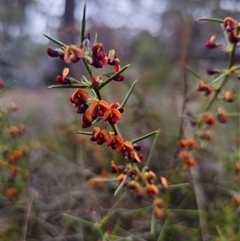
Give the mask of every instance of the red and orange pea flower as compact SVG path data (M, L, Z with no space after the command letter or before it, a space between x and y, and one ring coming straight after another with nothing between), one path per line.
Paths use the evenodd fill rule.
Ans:
M211 141L213 134L212 130L207 130L209 129L201 131L199 137L200 135L200 138L206 141Z
M99 127L95 127L93 131L93 135L92 136L91 141L96 141L98 145L99 144L100 145L109 140L109 135L108 131L104 129L100 129Z
M56 76L56 82L60 84L67 85L65 84L70 84L70 81L67 77L67 76L69 72L69 68L64 68L61 75Z
M222 29L224 31L226 30L227 32L231 32L237 28L238 26L238 21L237 21L230 17L226 17L224 20L223 26Z
M104 49L104 47L102 43L97 43L93 46L92 51L92 61L91 65L95 67L96 68L101 68L108 63L108 58Z
M199 85L197 91L202 92L204 92L206 97L207 96L210 94L211 94L212 90L212 88L209 84L205 83L207 82L201 79L199 82Z
M205 48L210 49L211 49L217 48L222 45L216 43L216 35L212 35L210 39L205 43Z
M120 120L121 120L122 114L121 116L121 112L118 108L120 107L120 104L118 103L114 103L112 104L111 104L109 109L107 110L106 111L103 116L103 121L107 121L111 124L114 124Z
M228 41L233 44L235 44L239 42L240 42L240 36L237 35L237 33L232 31L232 32L229 33L228 37Z
M154 183L157 178L155 173L152 171L145 171L142 175L142 177L143 181L147 184L151 184Z
M76 89L75 91L70 98L70 100L74 105L75 107L79 107L83 104L85 104L88 100L89 95L86 89L80 88Z
M224 100L227 102L233 102L235 98L233 92L230 90L226 90L224 93Z
M110 104L103 100L96 100L92 102L89 107L89 112L90 112L92 116L103 116L106 111L110 109Z
M210 126L211 126L215 125L216 121L215 117L209 113L203 113L202 118L201 118L204 123Z
M126 183L127 188L132 192L138 194L140 194L142 190L142 187L140 183L134 180L131 181L128 181L130 182Z
M134 152L134 148L131 142L129 141L125 141L121 143L119 143L119 144L116 149L116 150L118 153L122 153L125 157L129 157L129 155L133 150Z
M91 126L92 124L93 118L89 111L85 111L82 116L82 128L87 128Z
M150 197L153 197L159 194L159 190L157 186L154 184L147 184L144 189L145 193Z
M115 50L110 50L109 53L108 60L108 64L112 66L113 66L114 73L116 73L121 69L120 65L120 61L115 55ZM116 76L113 80L118 81L123 81L124 79L124 78L123 74L120 74Z
M196 147L197 145L196 140L192 138L184 138L186 139L182 139L178 140L178 141L177 143L180 148L186 148L191 149Z
M181 151L178 156L179 156L180 159L183 160L184 164L184 168L187 170L189 170L197 164L197 162L196 158L193 157L189 151Z
M218 111L217 118L220 123L226 123L228 120L228 116L226 112L219 108Z
M8 188L5 192L6 196L11 199L15 197L19 194L17 189L15 188Z
M113 80L117 81L118 82L125 80L124 79L124 75L122 74L120 74L116 76ZM118 65L114 65L113 70L114 68L114 73L117 73L121 68L119 64Z
M123 138L119 135L114 135L116 134L112 135L111 135L108 140L107 142L107 146L111 146L113 150L118 149L116 148L124 142Z
M159 198L155 198L153 202L154 213L156 218L159 219L163 218L164 214L164 208L163 210L164 204L163 200Z
M80 48L75 45L70 45L66 47L64 55L64 60L67 64L71 63L75 63L77 62L84 57L84 50Z
M58 49L47 48L47 54L51 57L61 57L59 58L63 59L64 53L64 48L56 48Z

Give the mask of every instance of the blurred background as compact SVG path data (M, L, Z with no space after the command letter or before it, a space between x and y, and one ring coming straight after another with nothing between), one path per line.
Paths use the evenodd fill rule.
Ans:
M34 210L29 219L26 237L30 240L82 240L83 227L67 224L62 221L63 213L89 218L89 212L94 208L100 215L104 215L110 206L116 202L117 198L112 196L116 184L104 186L91 183L92 187L105 188L105 192L89 188L88 180L96 175L106 177L110 169L111 160L122 163L122 158L103 147L94 145L85 136L75 135L74 132L81 129L81 119L68 99L74 90L62 89L48 89L47 86L54 84L56 75L61 74L63 67L70 67L72 77L79 78L86 73L81 63L66 65L62 60L50 58L46 53L47 47L58 47L45 38L42 33L50 35L67 44L79 44L82 13L85 0L60 0L56 1L34 0L2 0L0 25L1 39L1 78L10 88L4 92L1 100L2 108L9 108L14 103L19 107L18 111L12 113L8 120L11 125L22 123L25 127L25 134L22 140L31 150L28 161L21 164L29 169L29 181L25 182L25 186L17 186L23 193L23 197L14 212L20 213L16 222L24 218L24 202L30 205L33 198ZM115 100L121 102L134 80L138 80L137 86L125 109L123 120L119 124L125 139L132 139L160 128L161 133L151 167L159 175L169 176L179 131L183 83L183 79L187 78L189 111L199 114L206 102L201 93L196 92L199 80L185 69L187 65L202 77L210 80L214 78L206 75L206 68L227 68L228 55L222 51L205 49L204 45L214 33L219 43L226 44L220 25L216 23L196 21L200 18L211 17L223 19L229 16L239 20L240 4L239 0L125 0L118 1L104 0L88 0L86 32L91 33L91 41L98 33L98 41L103 43L106 51L114 48L122 66L131 63L131 67L125 73L125 81L120 83L115 82L110 84L103 93L109 101ZM236 131L238 124L235 118L228 127L215 127L223 131L214 139L218 145L203 153L202 159L208 163L205 181L211 183L219 169L215 162L219 148L226 150L237 147L239 135ZM173 205L177 207L185 196L184 192L173 197ZM183 204L184 208L196 208L193 195ZM149 152L152 140L145 140L142 144L145 157ZM144 233L148 225L135 230L136 223L130 234ZM138 204L133 201L134 197L128 196L132 203L123 208L130 209L137 208ZM130 236L127 220L126 226L120 233L124 236ZM209 202L215 201L211 191L213 187L209 186ZM186 177L178 171L175 177L187 181ZM229 111L239 109L239 104L227 107ZM4 207L11 207L12 203L4 199ZM239 48L234 60L239 63L240 55ZM14 239L6 240L19 240L19 232L15 231ZM181 240L176 231L172 240ZM4 224L7 230L10 225L6 218ZM197 219L191 217L188 221L198 223ZM150 205L148 201L140 204L144 206ZM8 218L8 208L3 214ZM10 143L7 138L4 148ZM227 132L232 142L226 136Z

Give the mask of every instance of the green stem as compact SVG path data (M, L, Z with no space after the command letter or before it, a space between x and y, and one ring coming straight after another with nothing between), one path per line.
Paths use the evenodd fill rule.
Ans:
M197 20L200 21L208 21L221 23L221 24L225 22L221 19L211 18L201 18Z

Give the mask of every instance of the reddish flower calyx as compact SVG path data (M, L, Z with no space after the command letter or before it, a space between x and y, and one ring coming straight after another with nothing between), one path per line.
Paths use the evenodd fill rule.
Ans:
M228 37L228 41L233 44L235 44L239 42L240 42L240 37L235 33L237 32L233 31L229 33Z
M210 69L206 69L206 73L209 75L219 74L219 71L217 70Z
M210 39L208 39L210 40L206 42L204 46L206 46L204 47L210 49L219 48L217 47L222 46L220 45L215 42L216 38L216 35L212 35Z
M51 57L60 57L64 55L64 51L60 48L57 49L47 48L47 54Z

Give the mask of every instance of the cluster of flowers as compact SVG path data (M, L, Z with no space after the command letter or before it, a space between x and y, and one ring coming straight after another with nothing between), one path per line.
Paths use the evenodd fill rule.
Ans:
M222 30L227 32L228 34L228 41L233 44L240 42L240 38L237 34L236 29L237 29L239 25L238 21L237 21L230 17L227 17L224 19L223 26ZM217 48L223 45L216 43L216 36L214 35L212 35L210 39L205 43L205 47L209 49Z
M119 121L122 119L122 115L124 111L123 106L117 102L109 103L104 99L102 97L100 93L101 85L104 84L103 76L106 76L117 82L124 80L124 76L121 71L120 62L119 58L116 57L114 50L110 50L107 56L102 43L95 43L91 49L89 33L80 47L73 45L68 46L64 45L58 49L47 48L47 53L52 57L59 57L67 63L73 63L77 62L81 59L84 59L90 79L84 78L84 81L78 81L71 77L68 77L69 72L69 68L64 68L61 75L56 76L56 82L62 85L83 84L83 86L76 89L70 98L71 102L76 109L78 114L82 114L82 128L87 128L94 125L93 129L90 140L100 145L104 143L113 150L123 155L123 157L130 161L123 166L117 165L112 161L111 165L113 173L117 173L118 175L117 180L119 185L123 186L139 197L145 193L149 197L154 199L153 205L155 214L157 218L163 217L163 201L156 197L159 193L159 189L155 183L157 179L156 174L146 168L142 169L145 171L140 171L136 164L141 163L143 156L140 152L141 146L126 140L120 135L115 125ZM101 68L106 65L113 66L113 72L99 76L94 76L90 67ZM104 122L108 122L112 130L108 131L106 128L102 129L98 126L95 125L100 120ZM94 96L90 96L89 90L93 92Z
M222 75L210 83L204 79L200 79L197 91L203 92L205 96L209 96L212 92L214 93L213 100L216 98L223 103L226 102L230 103L234 101L235 97L232 90L225 90L222 95L222 88L223 84L217 85L214 84L217 80L226 79L230 74L235 75L239 72L233 66L229 66L229 70L223 70L207 69L206 72L209 75ZM211 127L215 125L217 121L221 123L227 123L229 116L229 114L221 108L219 108L216 114L209 112L207 107L206 111L200 114L199 117L193 117L189 112L188 115L189 115L191 124L194 126L200 127L195 134L202 139L207 141L211 141L212 132ZM181 150L179 154L179 158L184 161L184 165L186 169L189 169L197 164L196 157L194 157L192 150L197 149L197 141L193 138L187 138L185 139L180 139L177 144ZM237 34L239 30L240 25L237 21L230 17L228 17L223 20L223 25L222 30L227 31L228 35L228 40L231 45L236 44L240 41L240 37ZM214 35L205 43L205 47L209 49L217 48L223 45L216 43L216 36Z
M76 109L77 107L77 113L82 115L82 128L88 128L96 121L102 120L105 122L107 121L112 126L121 120L124 110L122 106L117 102L111 104L101 98L100 94L91 97L86 89L91 89L98 92L98 87L102 80L100 77L95 77L91 76L91 80L89 81L89 85L85 88L77 88L69 99ZM120 64L120 60L115 55L115 51L110 49L108 57L105 51L102 43L95 43L91 50L89 47L90 41L89 35L85 38L82 49L74 45L66 46L59 49L54 49L48 48L47 53L52 57L59 57L67 63L75 63L85 56L87 56L87 64L96 68L101 68L106 64L113 66L113 74L118 72L121 69ZM100 129L100 127L94 127L92 134L91 141L94 141L98 144L102 144L106 141L107 146L111 146L111 148L119 153L122 153L124 157L128 157L130 159L141 163L142 155L135 152L138 148L129 141L124 141L123 139L116 131L110 132L105 129ZM74 82L73 78L67 76L69 72L69 68L64 68L61 75L56 76L56 80L59 84L68 85ZM124 78L123 74L118 74L112 79L116 81L123 81Z
M117 179L119 186L123 181L125 186L130 192L134 193L139 199L144 194L151 198L154 198L153 203L154 212L156 217L160 219L164 216L164 205L163 200L157 197L157 196L160 192L158 186L156 185L157 179L157 178L156 174L147 167L144 167L142 171L140 171L138 167L134 164L129 163L125 166L118 165L118 166L112 161L111 165L112 167L112 172L114 173L118 173L118 175Z
M24 179L28 177L28 170L24 167L22 167L21 161L26 157L29 152L29 148L24 144L21 144L16 147L9 145L2 145L2 158L0 161L0 169L2 173L2 182L3 192L7 198L13 199L18 196L20 191L17 187L19 182L18 175L19 175ZM25 126L21 124L18 126L10 125L6 122L4 120L11 112L19 110L16 104L12 103L9 108L5 110L1 110L0 115L2 120L1 127L3 131L3 135L2 137L6 143L11 143L8 141L12 139L16 140L16 138L23 135L25 130ZM4 89L5 85L1 79L0 83L1 83L0 87Z

